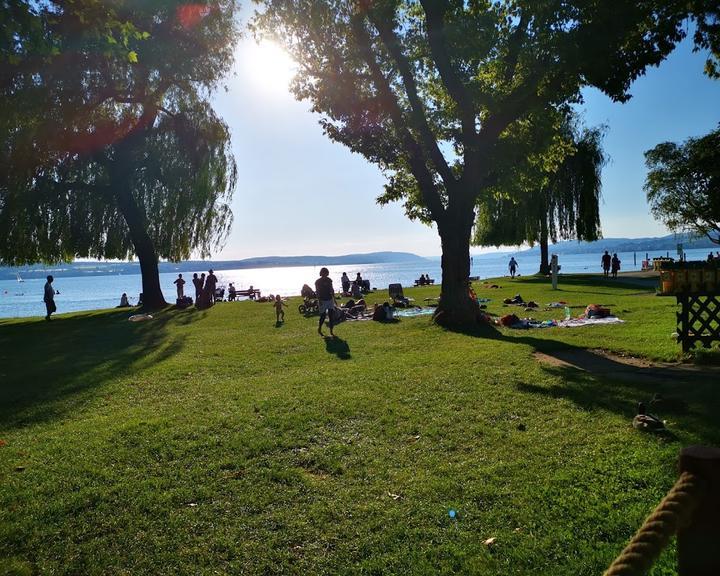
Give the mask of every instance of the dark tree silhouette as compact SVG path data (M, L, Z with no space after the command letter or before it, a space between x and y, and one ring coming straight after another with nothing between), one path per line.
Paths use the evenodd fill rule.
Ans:
M237 178L226 125L213 114L207 96L231 64L236 31L234 0L212 0L200 3L119 1L110 3L91 0L32 2L15 1L2 4L7 28L0 41L0 106L4 110L0 140L0 164L7 168L0 177L0 231L7 240L0 248L0 260L13 264L71 259L75 257L122 258L137 256L141 266L145 305L153 308L165 305L158 274L158 258L183 259L195 251L205 255L225 237L233 218L227 205Z

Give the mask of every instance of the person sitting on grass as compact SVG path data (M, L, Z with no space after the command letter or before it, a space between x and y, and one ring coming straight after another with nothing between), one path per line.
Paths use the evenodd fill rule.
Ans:
M365 299L361 299L357 301L350 299L344 304L340 306L345 312L346 317L349 317L353 319L357 319L360 315L363 312L367 309L367 305Z
M343 272L342 275L341 280L342 292L344 293L348 293L349 291L351 282L349 278L346 273L347 272Z
M283 302L279 294L275 296L274 307L276 311L276 323L284 323L284 313L283 306L287 306L287 304Z
M129 307L130 307L127 294L123 293L121 296L120 303L118 307L118 308Z
M381 322L385 322L393 320L394 316L395 309L386 301L381 305L375 304L373 312L372 320Z
M350 292L352 297L358 299L362 298L362 296L361 285L356 281L351 284L351 288Z

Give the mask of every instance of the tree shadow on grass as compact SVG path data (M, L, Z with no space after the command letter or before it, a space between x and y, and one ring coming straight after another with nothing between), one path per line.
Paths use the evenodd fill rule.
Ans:
M325 340L326 350L329 353L334 354L341 360L351 359L350 348L346 341L336 336L332 337L327 336L323 339Z
M595 351L555 341L529 337L511 338L501 334L499 339L529 345L535 350L535 357L544 372L555 377L560 383L550 385L524 382L515 385L520 392L538 395L551 399L566 399L585 411L605 410L626 417L629 424L636 411L637 403L642 401L650 405L650 410L669 422L669 428L677 431L686 430L709 444L720 445L720 394L718 388L720 381L720 371L689 366L681 366L634 361L630 362ZM660 399L651 404L657 394ZM674 439L671 434L665 439Z
M201 319L207 314L193 309L179 311L170 309L154 313L154 319L136 323L128 321L128 311L76 314L66 318L58 317L52 321L36 320L0 324L0 429L11 429L61 417L67 411L98 394L105 384L120 376L163 361L179 353L184 347L185 335L169 335L168 324L184 326Z
M516 385L520 392L539 395L554 399L562 398L570 401L585 411L606 410L628 418L628 424L635 414L638 401L648 402L658 393L666 400L651 408L662 418L671 420L676 430L686 430L708 444L720 445L720 373L718 369L661 364L638 361L634 365L612 356L561 341L524 335L507 335L494 326L481 324L451 330L468 336L530 346L534 351L534 361L539 361L542 354L552 360L540 362L541 370L556 378L562 383L551 385L521 382ZM671 433L665 439L675 438Z

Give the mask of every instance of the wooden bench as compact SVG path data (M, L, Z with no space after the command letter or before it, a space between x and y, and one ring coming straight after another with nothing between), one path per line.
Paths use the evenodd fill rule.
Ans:
M435 281L435 279L429 279L424 282L425 283L420 283L419 279L414 280L414 286L416 287L421 286L434 285Z
M247 297L251 299L259 298L261 295L261 290L257 289L249 290L235 290L234 293L228 293L228 300L234 300L238 297L242 296Z

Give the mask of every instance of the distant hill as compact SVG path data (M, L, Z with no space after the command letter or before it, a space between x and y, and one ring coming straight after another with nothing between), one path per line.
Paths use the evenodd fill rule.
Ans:
M401 252L376 252L364 254L353 254L338 256L302 256L280 257L263 257L246 259L234 262L232 264L242 264L242 268L276 267L334 265L350 265L374 263L425 261L426 259L411 253Z
M159 266L160 272L196 272L205 271L211 268L218 270L281 267L347 265L369 264L395 262L422 262L427 260L413 253L399 252L375 252L363 254L353 254L338 256L292 256L288 257L274 256L228 261L187 261L175 263L161 262ZM105 275L121 275L140 274L139 262L109 261L83 261L50 265L37 264L19 267L0 267L0 279L14 279L19 274L22 279L43 278L49 274L59 277L67 277Z
M693 237L687 234L672 234L662 237L634 238L606 238L592 242L562 241L550 246L550 252L560 254L594 253L606 250L610 252L636 252L641 253L664 252L668 251L675 252L678 243L682 243L685 250L696 249L710 249L714 251L718 249L718 245L712 243L709 239ZM539 246L522 252L526 253L539 253Z

